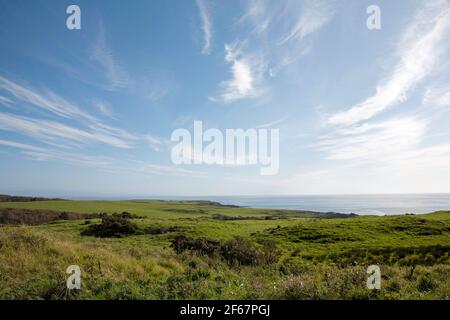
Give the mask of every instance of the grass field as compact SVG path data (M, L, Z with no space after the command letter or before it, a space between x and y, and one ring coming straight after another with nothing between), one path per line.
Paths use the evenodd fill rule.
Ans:
M60 201L0 202L0 208L38 209L89 214L128 212L143 217L130 220L137 232L121 237L100 237L81 235L85 230L101 223L101 219L58 220L36 225L0 225L0 299L450 299L450 212L438 212L424 215L370 216L344 217L337 215L298 211L241 208L200 201ZM82 290L66 290L66 267L76 264L82 269ZM381 290L369 290L366 285L367 267L371 264L378 264L382 272ZM177 251L173 245L174 239L178 239L183 247Z

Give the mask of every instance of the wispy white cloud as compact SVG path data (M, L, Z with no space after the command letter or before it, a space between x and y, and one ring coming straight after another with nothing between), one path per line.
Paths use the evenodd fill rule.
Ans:
M98 34L95 42L93 45L91 54L90 58L101 66L104 71L105 76L108 81L107 90L114 90L123 88L127 87L130 82L130 77L127 72L117 60L112 50L108 46L106 40L105 28L100 22Z
M12 131L28 135L35 138L39 137L47 142L51 141L55 142L56 138L80 142L98 142L107 144L114 147L123 148L131 148L136 145L139 141L148 143L153 150L161 150L165 144L164 142L156 143L157 137L149 134L139 134L131 133L123 129L114 127L107 124L85 111L75 104L60 96L50 90L46 89L41 93L34 89L22 84L17 83L0 75L0 89L10 94L12 102L19 103L26 103L57 116L65 119L69 119L78 123L78 127L70 126L59 122L20 116L6 113L0 113L0 129ZM109 117L113 117L112 111L107 103L98 99L94 99L93 103L103 114ZM154 137L149 140L149 136Z
M425 119L421 119L417 117L402 117L371 124L367 124L337 131L334 136L322 138L318 144L318 149L328 153L327 159L342 160L354 160L378 162L391 162L410 153L418 147L426 132L428 123Z
M244 12L237 22L238 25L248 24L252 34L260 36L269 36L272 41L282 45L301 41L307 36L322 29L334 16L336 9L336 0L319 0L287 1L275 2L268 0L249 0Z
M107 40L108 38L103 23L100 23L97 36L91 48L89 57L94 63L94 70L103 77L101 81L106 82L102 86L105 90L112 91L123 90L129 93L148 100L153 103L157 102L168 95L175 85L175 81L166 78L167 74L166 72L157 75L148 73L132 73L124 67L124 63L118 59L117 55L113 50Z
M294 186L290 192L325 193L372 193L411 192L439 192L448 188L447 182L450 177L450 143L440 143L430 144L429 133L433 128L433 117L419 113L411 116L405 115L381 121L351 126L347 128L339 128L320 138L314 149L326 154L326 161L308 168L302 168L299 174L293 174L286 180L280 181L280 188L284 188L288 185ZM307 189L300 187L307 184Z
M276 4L272 3L272 10L268 10L267 6L267 2L262 0L251 0L247 2L248 5L245 11L238 21L239 26L240 25L248 21L250 22L251 26L251 32L260 35L264 34L268 29L270 25L274 18L277 14L278 9L275 9L275 5Z
M110 134L105 134L102 130L90 131L80 129L52 121L31 118L0 112L0 130L5 130L27 135L33 138L39 138L45 141L46 140L65 139L78 142L100 142L114 147L123 148L132 148L130 143Z
M410 24L401 37L396 54L400 59L390 75L379 84L374 95L345 111L333 115L327 118L326 125L332 125L331 130L326 136L322 136L316 146L317 150L326 154L326 158L336 165L327 174L331 177L354 176L352 169L365 179L355 177L351 179L371 181L377 189L392 178L397 188L401 180L430 183L436 172L449 176L448 163L450 159L450 143L429 144L434 140L428 139L432 130L435 119L429 107L440 107L450 105L449 87L441 84L429 87L423 98L423 108L414 109L400 116L390 117L374 122L373 117L392 106L404 102L422 80L439 73L437 69L442 53L448 49L448 44L445 40L450 30L450 3L438 0L424 4L418 14L414 16ZM351 170L340 168L338 163L353 166ZM381 180L377 177L386 177Z
M408 29L406 31L399 46L399 54L400 60L393 70L391 74L379 84L374 95L345 111L337 113L329 117L328 123L334 125L351 125L370 118L399 102L404 102L407 98L410 91L427 76L431 73L439 60L440 55L447 45L445 38L450 33L450 7L447 1L443 2L437 2L433 1L432 4L428 4L416 15Z
M392 106L404 102L421 81L432 75L436 76L441 54L448 48L446 39L450 29L450 7L448 2L433 1L424 5L401 37L396 54L400 59L390 75L379 84L374 95L345 111L333 115L326 119L325 125L333 125L328 134L320 138L315 148L326 155L328 169L318 171L317 176L308 174L293 176L293 181L305 183L326 192L320 185L320 181L326 180L330 190L335 190L343 180L352 181L352 184L342 185L342 192L360 192L357 185L364 185L364 192L390 192L401 189L405 192L430 192L447 188L442 182L450 177L450 170L448 166L450 159L450 143L432 143L434 139L429 139L435 119L429 107L445 107L450 105L449 87L441 84L429 87L424 96L422 108L414 109L400 116L391 117L376 121L371 118Z
M0 96L0 104L2 104L11 105L15 103L10 99L6 97L2 96Z
M428 88L425 93L423 99L423 104L427 106L446 107L450 107L450 85L445 85L447 86L441 86Z
M212 23L210 11L205 1L207 0L197 0L196 2L198 7L200 16L202 23L202 29L204 36L204 43L202 51L202 54L206 54L206 55L211 53L212 30Z
M140 94L145 98L154 103L159 101L163 98L169 94L171 88L170 88L169 84L164 82L164 81L160 79L157 81L141 80L140 88L141 92Z
M114 114L110 105L106 102L101 100L95 99L93 99L93 105L104 115L111 118L115 118Z
M119 159L105 156L101 156L89 155L78 152L76 153L41 147L14 141L0 139L0 146L10 147L20 150L23 155L33 160L42 161L54 161L63 162L71 165L78 166L95 168L116 173L118 172L131 173L142 175L159 175L182 176L193 176L200 177L205 175L199 171L189 170L178 166L168 165L153 164L138 160Z
M233 26L239 29L235 42L225 44L226 60L231 66L232 79L221 83L223 90L222 94L214 100L230 102L246 98L262 97L268 88L266 78L276 76L289 65L299 60L301 56L308 54L312 49L311 43L303 41L305 37L323 28L334 17L335 7L335 0L327 0L286 1L276 2L264 0L251 0L246 2L244 12Z
M148 135L145 135L145 139L146 139L150 147L151 148L155 151L161 151L161 150L169 145L169 142L165 140L150 134L146 134Z
M22 154L34 160L45 161L62 161L74 165L79 165L93 167L97 167L106 168L110 167L114 164L115 160L112 158L107 157L97 156L84 155L80 153L70 153L48 148L40 147L28 144L7 140L0 140L0 145L17 149L21 150Z
M361 192L353 186L363 183L365 192L382 192L389 192L392 183L392 190L399 190L399 188L405 192L432 192L445 189L441 182L450 179L450 169L448 165L450 158L450 143L440 143L430 144L427 140L432 129L433 117L418 113L413 116L403 116L372 123L366 123L336 130L327 136L322 137L316 146L317 150L325 153L328 160L334 160L328 164L330 168L322 177L315 179L303 178L305 183L310 180L310 184L317 184L322 179L326 179L334 189L339 181L352 181L352 185L346 185L348 192Z
M232 44L225 44L225 61L229 63L231 67L231 79L221 83L222 91L218 97L210 98L214 101L231 102L246 98L253 98L261 95L262 91L257 85L266 67L264 60L260 57L253 56L250 54L247 55L243 53L242 45L239 41Z
M251 68L249 62L243 59L239 60L232 60L232 79L224 83L225 91L222 95L223 101L230 101L234 100L248 96L252 93L253 89L254 81ZM226 50L229 51L230 50L227 46Z
M0 90L4 90L10 94L16 99L47 111L64 118L80 118L92 121L94 118L88 113L83 111L77 106L52 92L51 90L45 89L43 93L39 93L38 91L10 80L0 75Z
M293 40L300 40L312 33L322 28L325 24L329 22L334 15L335 8L334 7L334 1L320 0L306 0L301 3L300 10L296 11L299 13L288 32L279 42L280 45ZM286 9L291 10L287 6Z
M40 152L45 151L45 149L31 145L18 142L0 139L0 145L11 147L24 150Z
M280 118L276 120L266 123L256 126L255 128L259 129L260 128L268 128L273 127L280 124L284 122L289 118L285 116L285 117Z

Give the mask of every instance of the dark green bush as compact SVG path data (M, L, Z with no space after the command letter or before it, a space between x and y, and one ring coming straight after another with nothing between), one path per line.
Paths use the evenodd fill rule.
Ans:
M260 243L262 247L261 259L263 263L268 264L273 264L277 263L281 255L281 252L276 245L274 241L268 240L261 240Z
M100 217L96 214L87 214L72 212L60 212L51 210L39 209L8 208L0 208L0 224L13 225L37 225L51 222L61 220L70 220L91 219Z
M418 281L417 287L418 291L423 292L427 292L431 291L437 286L435 282L431 279L429 275L424 275L419 278Z
M231 265L254 265L258 264L261 260L261 255L253 245L251 242L241 237L235 237L221 246L221 256Z
M191 250L203 255L214 256L220 252L220 242L218 241L201 238L197 239L190 239L184 236L176 236L172 241L171 247L178 253L180 253L186 250Z
M153 226L145 228L144 232L145 234L154 235L166 234L167 233L179 231L179 228L175 226L173 227L158 227Z
M125 218L120 215L114 215L110 216L106 216L102 218L102 222L100 224L90 225L88 228L81 232L81 234L86 236L105 237L115 237L119 238L124 236L131 235L138 233L138 226L127 218Z
M220 243L220 241L212 240L201 238L195 239L191 239L181 235L176 237L172 240L171 247L178 253L188 250L193 251L199 254L211 257L221 256L229 265L256 265L260 263L267 264L273 264L277 262L280 256L280 252L273 241L263 241L261 244L261 249L257 249L253 243L241 237L236 237L224 243Z

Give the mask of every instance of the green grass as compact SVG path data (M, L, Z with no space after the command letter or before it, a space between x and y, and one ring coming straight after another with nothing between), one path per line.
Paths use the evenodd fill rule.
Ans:
M440 212L424 215L373 216L329 219L313 212L229 207L203 201L49 201L0 203L0 207L39 209L85 213L111 213L127 211L147 218L133 220L142 231L147 227L176 227L175 231L157 235L141 234L120 238L97 238L79 234L88 227L83 220L60 221L34 226L0 226L0 299L450 299L450 212ZM188 250L178 255L170 246L172 240L180 234L193 239L204 238L225 242L237 236L247 239L258 249L264 241L271 240L281 253L277 262L250 266L231 266L219 257L208 257ZM73 263L79 265L82 271L82 291L65 290L66 268ZM381 292L366 289L366 269L369 264L380 264L383 277ZM246 220L213 220L213 214L242 218ZM94 219L92 223L99 223L100 219Z

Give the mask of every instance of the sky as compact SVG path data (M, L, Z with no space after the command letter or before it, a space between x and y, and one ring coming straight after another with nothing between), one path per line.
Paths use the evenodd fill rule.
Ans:
M416 1L349 0L345 1L307 0L266 1L262 0L230 1L196 0L133 1L105 0L86 1L0 0L0 193L24 195L88 197L332 194L413 193L448 193L450 189L450 3L446 0ZM204 127L222 130L237 128L279 129L279 169L276 175L261 175L259 165L193 164L173 164L171 134L178 128L192 129L195 121L202 121ZM77 4L81 11L81 30L69 30L66 26L67 6ZM381 29L369 29L367 7L377 5L380 9Z

